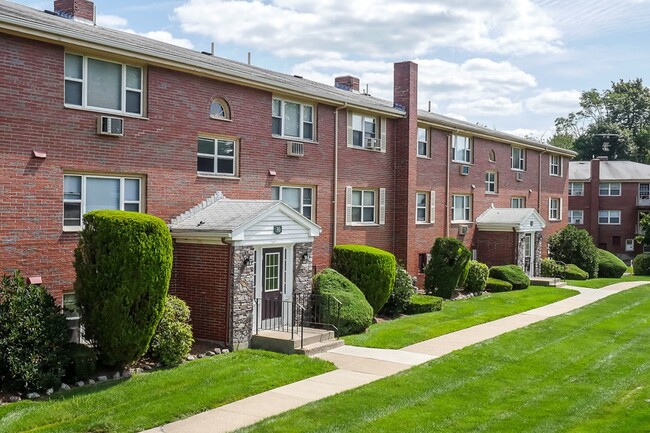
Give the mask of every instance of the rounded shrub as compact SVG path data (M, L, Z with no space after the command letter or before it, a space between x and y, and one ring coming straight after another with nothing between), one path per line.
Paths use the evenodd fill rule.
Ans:
M396 260L394 255L381 249L363 245L338 245L333 248L332 267L351 281L359 288L372 308L374 313L378 312L387 301L393 289L396 276Z
M346 335L363 332L372 323L373 317L373 310L361 291L356 285L341 274L332 269L325 269L314 276L314 288L315 292L323 296L321 302L327 302L326 296L333 296L341 302L340 315L338 319L334 316L335 312L329 309L321 309L326 316L322 318L329 323L338 323L339 335Z
M505 281L511 284L513 290L519 290L526 289L530 284L530 279L518 265L503 265L501 266L495 266L490 268L489 275L490 277Z
M588 273L590 278L594 278L598 276L598 272L597 249L593 242L592 238L586 230L577 228L573 225L569 225L549 237L549 252L552 259L566 263L572 263Z
M431 250L431 258L427 264L425 270L425 293L449 299L456 288L460 287L467 275L471 253L459 240L449 237L440 237L435 240Z
M650 253L643 253L638 255L634 258L633 265L634 275L645 276L650 276Z
M486 283L489 276L489 269L487 265L478 261L470 260L469 264L467 277L465 285L466 290L475 293L479 293L485 290Z
M184 301L175 296L169 295L166 299L165 305L161 319L152 338L150 345L150 350L151 356L165 366L173 366L181 363L184 358L189 354L194 341L190 321L190 309Z
M574 264L568 264L561 268L561 272L564 279L571 280L586 280L589 278L589 274Z
M560 268L558 264L554 260L549 258L546 258L541 260L541 270L540 272L542 277L547 277L552 278L560 275Z
M97 350L99 361L107 366L122 366L136 360L146 352L163 310L170 280L172 261L172 242L169 230L161 219L150 215L124 211L102 210L89 213L83 216L84 224L75 253L75 265L76 274L75 289L86 337Z
M415 294L416 290L413 284L412 278L402 266L398 264L396 270L396 277L393 289L386 303L381 310L380 313L388 316L394 316L404 312L409 303L410 298Z
M17 271L13 276L3 276L0 286L0 388L10 391L36 391L58 386L65 373L65 368L68 363L67 345L69 332L66 319L45 287L28 284Z
M489 277L486 284L486 290L493 293L498 292L503 292L510 291L514 288L509 282Z
M430 295L417 294L412 296L408 304L406 309L406 313L411 315L418 314L426 313L436 311L441 311L443 303L443 299L439 297Z
M620 278L627 270L627 265L619 258L610 252L602 249L597 249L598 276L604 278Z

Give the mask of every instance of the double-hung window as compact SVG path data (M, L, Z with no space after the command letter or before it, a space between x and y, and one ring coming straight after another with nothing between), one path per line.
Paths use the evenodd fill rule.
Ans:
M417 141L417 157L431 157L429 137L429 132L427 128L420 128L419 126L417 133L418 134Z
M64 209L63 222L64 228L81 228L83 215L91 211L108 209L141 212L142 208L141 185L141 179L137 178L87 175L76 175L70 174L64 176L63 211Z
M599 224L606 225L616 225L621 224L621 210L600 210L598 213L598 218Z
M485 173L485 192L488 193L492 194L496 194L498 191L497 173L493 171L489 171Z
M435 223L435 191L431 191L429 192L416 192L416 223L420 224L429 223Z
M511 147L511 168L514 170L525 171L526 164L525 163L525 149L518 147Z
M274 186L272 186L272 200L281 200L308 219L313 219L314 191L312 187L275 186Z
M511 208L525 208L525 197L511 197Z
M305 104L274 98L272 100L272 134L279 136L314 141L314 109L312 105Z
M471 221L471 195L452 195L452 216L451 218L452 222L467 222Z
M639 198L643 200L650 200L650 184L648 183L640 183L639 186Z
M553 154L549 155L549 174L552 176L562 176L562 159L560 155L556 155Z
M90 57L66 53L64 65L65 73L64 100L66 105L126 114L143 115L143 69L140 67L111 62Z
M582 225L584 222L584 211L582 210L569 210L568 213L568 223L571 224L578 225Z
M571 196L583 196L584 194L584 183L582 182L569 182L568 195Z
M472 147L471 140L469 137L458 135L452 135L452 157L453 161L457 162L468 163L472 163Z
M348 186L346 189L346 225L378 224L381 225L385 224L385 215L386 193L385 188L374 189L364 188L355 188Z
M621 196L621 183L617 183L601 182L599 185L599 196Z
M352 146L357 147L378 148L377 125L377 118L372 116L356 114L352 114Z
M561 199L559 198L550 198L549 201L549 220L556 221L562 220L561 219Z
M227 176L234 176L236 172L236 158L237 144L234 140L228 139L198 137L197 167L197 171L201 173L212 174Z

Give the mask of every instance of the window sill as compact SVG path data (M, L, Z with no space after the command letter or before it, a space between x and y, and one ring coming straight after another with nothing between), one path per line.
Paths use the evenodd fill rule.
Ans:
M429 222L424 222L416 221L416 226L433 226L434 224L435 223Z
M293 141L300 142L307 144L312 144L317 145L320 143L317 141L296 137L283 136L279 135L272 134L272 138L277 139L289 141Z
M350 226L357 227L378 227L381 225L375 222L371 223L355 222L351 222L350 225Z
M498 192L495 192L485 191L485 194L488 195L497 196L498 194Z
M210 119L213 120L228 122L232 122L232 119L227 118L223 117L213 116L209 116Z
M423 155L416 155L418 159L419 158L422 159L431 160L432 158L431 156Z
M237 180L237 181L241 180L241 177L225 175L212 173L204 172L197 172L197 177L208 178L218 179L231 180Z
M74 105L64 104L64 108L74 110L96 113L104 115L129 118L144 120L149 120L149 118L142 115L135 114L131 113L126 113L117 111L105 110L95 107L86 107L78 106Z
M527 171L523 169L514 168L511 167L511 171L524 173Z
M452 160L451 162L455 164L465 165L472 166L475 164L473 162L469 162L457 160Z
M67 227L63 227L63 230L61 230L65 233L75 233L79 232L84 228L80 226L69 226Z
M460 220L453 220L449 223L454 224L458 224L462 225L473 224L473 221L471 220L464 221Z
M357 146L352 146L348 145L347 148L359 150L367 151L375 153L380 153L384 154L387 152L384 150L378 149L368 148Z

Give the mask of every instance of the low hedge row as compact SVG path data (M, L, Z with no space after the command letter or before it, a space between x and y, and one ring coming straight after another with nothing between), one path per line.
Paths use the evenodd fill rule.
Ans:
M494 278L490 277L487 281L486 286L486 290L490 292L503 292L510 291L514 288L509 282Z
M415 294L410 299L409 303L406 308L406 314L419 314L431 312L436 311L440 311L442 308L442 304L443 298L431 295Z
M502 266L493 266L490 270L489 275L490 277L505 281L511 284L513 290L519 290L526 289L530 284L530 279L518 265L504 265Z

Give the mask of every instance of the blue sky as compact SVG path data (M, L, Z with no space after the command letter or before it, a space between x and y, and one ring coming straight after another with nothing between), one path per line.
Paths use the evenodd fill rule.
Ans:
M314 1L292 0L188 0L152 1L96 0L98 25L134 32L199 51L209 51L211 42L215 42L218 56L245 62L250 51L254 65L331 84L335 76L351 74L359 77L363 88L367 86L370 94L392 100L392 63L411 59L419 64L419 108L426 109L430 100L434 112L456 117L503 131L547 138L551 135L554 119L577 109L580 92L593 88L601 90L609 87L612 81L642 78L647 86L646 74L650 69L650 0L322 0ZM53 9L53 1L20 0L19 3L39 9Z

